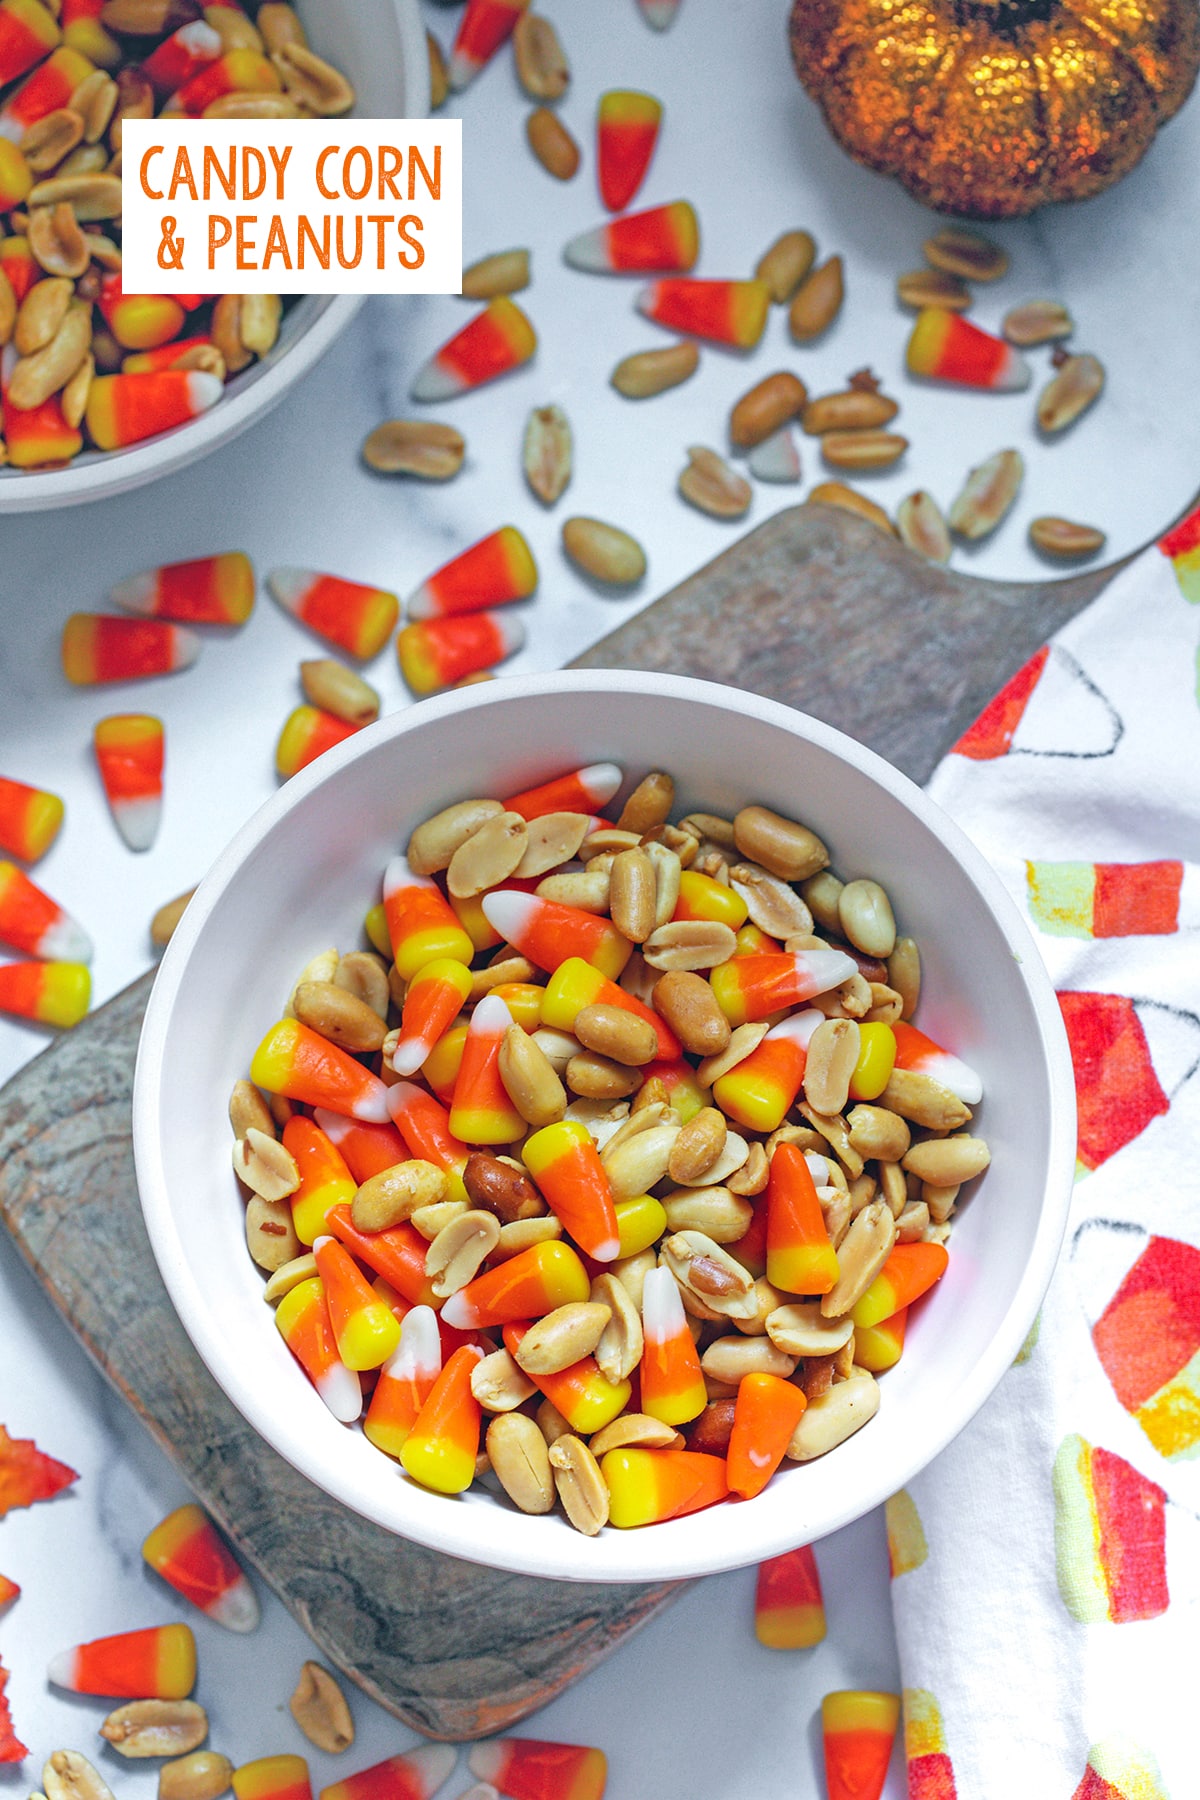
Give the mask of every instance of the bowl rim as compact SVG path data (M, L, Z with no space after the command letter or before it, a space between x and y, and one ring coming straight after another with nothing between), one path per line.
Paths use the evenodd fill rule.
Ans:
M674 1549L669 1530L606 1533L604 1554L588 1567L587 1539L572 1556L558 1544L526 1554L497 1553L481 1542L478 1508L439 1506L431 1526L420 1520L399 1527L387 1507L373 1505L336 1466L330 1467L248 1390L208 1315L204 1296L187 1263L174 1222L157 1128L167 1032L190 952L234 877L261 840L316 789L365 754L436 719L542 694L623 692L719 705L808 740L872 780L942 837L984 899L1012 951L1032 1007L1049 1078L1048 1152L1037 1223L1021 1275L999 1328L915 1453L889 1462L883 1479L856 1488L821 1524L821 1538L867 1514L929 1465L970 1422L1017 1356L1034 1322L1055 1268L1067 1224L1076 1167L1075 1087L1068 1041L1050 977L1025 920L989 863L948 813L877 753L810 715L745 690L688 677L636 670L570 670L514 676L441 695L387 716L331 750L286 783L244 823L199 886L164 954L150 997L138 1045L132 1104L135 1169L145 1224L159 1271L188 1338L231 1404L284 1459L333 1498L392 1533L465 1560L534 1576L602 1582L674 1581L741 1567L796 1547L798 1530L813 1542L811 1522L759 1532L748 1549L736 1533L718 1534L700 1563Z

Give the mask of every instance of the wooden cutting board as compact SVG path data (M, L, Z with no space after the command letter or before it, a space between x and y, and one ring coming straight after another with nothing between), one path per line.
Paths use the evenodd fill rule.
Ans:
M129 1117L135 1052L152 976L150 972L27 1065L0 1094L0 1215L31 1268L94 1360L172 1459L207 1508L335 1665L407 1724L432 1737L461 1741L506 1728L552 1698L670 1601L677 1587L557 1583L487 1570L397 1539L331 1501L258 1438L221 1393L190 1346L162 1286L143 1228L133 1172ZM1111 569L1037 587L986 583L929 566L854 516L819 506L794 508L777 515L581 657L578 666L658 668L722 681L799 706L870 744L919 781L993 693L1047 637L1103 585Z

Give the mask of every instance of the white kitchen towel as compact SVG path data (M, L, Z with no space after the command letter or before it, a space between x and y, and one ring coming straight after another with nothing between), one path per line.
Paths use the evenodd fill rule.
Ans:
M911 1800L1188 1800L1200 1792L1192 1693L1200 1627L1200 1073L1200 510L1139 558L1011 680L936 771L929 788L985 852L1028 919L1053 978L1071 1043L1079 1105L1077 1179L1064 1250L1038 1323L1015 1365L971 1427L887 1508L894 1608L904 1680L904 1729Z

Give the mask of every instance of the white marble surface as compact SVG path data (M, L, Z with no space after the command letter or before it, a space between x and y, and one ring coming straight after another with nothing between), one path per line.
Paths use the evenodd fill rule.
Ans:
M264 572L277 563L307 563L408 590L443 559L507 519L528 532L543 573L519 667L555 667L723 548L737 532L688 510L672 491L688 442L720 443L729 403L764 372L791 365L819 392L869 361L901 396L912 447L904 471L870 487L888 505L920 483L947 500L964 465L1011 441L1029 452L1028 504L970 565L1002 576L1032 574L1023 525L1038 510L1062 511L1106 523L1115 554L1144 542L1191 498L1200 468L1200 338L1177 329L1198 252L1190 221L1200 120L1194 102L1127 183L1092 205L1002 230L1014 271L979 307L985 324L1021 295L1052 292L1073 305L1083 343L1110 364L1110 393L1063 445L1038 446L1028 427L1032 401L919 392L898 373L907 324L890 297L895 272L916 263L930 217L893 187L852 167L830 143L785 63L781 1L684 0L674 29L657 38L626 0L580 9L548 0L576 73L562 112L585 146L577 181L558 187L532 161L523 141L524 104L504 55L466 96L466 258L519 243L533 246L535 285L523 299L542 334L536 363L509 380L443 409L470 439L468 468L445 489L374 480L356 462L364 433L404 402L411 373L468 313L459 299L372 303L318 371L269 418L208 462L116 502L3 523L0 547L0 770L64 794L68 824L34 875L93 931L97 1000L107 998L146 966L151 911L198 878L240 821L273 790L273 739L297 695L295 666L313 642L264 599L243 633L210 637L196 669L133 689L70 691L57 671L58 632L69 611L101 607L108 584L138 567L241 545ZM605 1746L612 1758L611 1794L756 1800L821 1794L814 1713L833 1686L897 1682L881 1526L872 1518L820 1547L831 1636L815 1653L769 1654L753 1641L749 1572L706 1581L526 1729ZM25 1589L0 1626L14 1720L34 1754L22 1771L0 1773L0 1794L24 1795L52 1748L95 1750L102 1703L72 1700L45 1687L45 1661L65 1643L177 1615L172 1596L140 1565L140 1538L185 1492L168 1464L98 1378L7 1242L0 1242L0 1419L81 1470L73 1493L0 1523L0 1568ZM850 295L844 317L819 348L794 351L778 314L751 360L706 350L698 377L670 395L634 407L605 385L618 356L667 339L633 312L634 283L586 278L560 266L560 244L602 215L594 190L590 129L596 94L610 85L646 86L667 101L667 124L642 201L691 197L702 215L702 274L744 274L778 230L802 223L847 258ZM237 1760L303 1745L285 1707L307 1641L266 1595L262 1627L246 1641L199 1620L200 1696L213 1718L212 1742ZM556 512L587 511L622 522L645 540L651 569L638 594L610 602L583 585L560 558L557 521L526 494L517 463L526 409L552 399L566 407L577 432L577 477ZM158 844L136 858L116 838L93 773L89 737L96 718L128 707L160 712L167 724L167 810ZM383 1711L356 1697L359 1742L344 1762L357 1768L412 1741ZM105 1753L97 1759L121 1796L151 1796L154 1773ZM0 1021L0 1077L41 1047L35 1032ZM804 489L757 489L750 524L797 498L823 471L807 446ZM369 671L390 709L407 702L389 652ZM429 5L428 18L447 40L458 11ZM312 1756L316 1783L334 1779L334 1761ZM446 1795L469 1785L462 1765ZM903 1791L897 1762L888 1795Z

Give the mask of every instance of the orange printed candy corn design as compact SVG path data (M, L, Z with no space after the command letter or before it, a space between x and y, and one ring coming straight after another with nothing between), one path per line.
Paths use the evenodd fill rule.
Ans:
M928 1558L928 1547L922 1522L911 1494L905 1489L900 1489L885 1502L885 1517L888 1546L890 1578L894 1579L923 1565Z
M1116 1734L1090 1747L1085 1775L1070 1800L1170 1800L1156 1759L1122 1734Z
M438 402L475 388L512 371L532 358L537 345L536 333L526 314L507 296L496 297L433 355L417 374L409 392L417 402Z
M480 1329L540 1317L567 1303L586 1301L590 1290L589 1277L577 1253L566 1243L551 1240L533 1245L467 1284L446 1300L441 1312L442 1321L460 1330Z
M947 1087L968 1105L978 1104L983 1098L983 1083L979 1075L963 1061L907 1022L897 1021L891 1027L896 1045L895 1068L920 1073L931 1077Z
M449 1112L435 1097L413 1083L401 1080L386 1089L390 1117L401 1132L411 1157L429 1162L444 1170L449 1178L448 1198L467 1199L462 1182L462 1172L469 1154L468 1146L452 1132Z
M0 87L16 79L44 58L60 42L60 32L53 16L35 0L3 0L0 4Z
M168 37L161 41L141 65L143 73L149 78L160 101L174 94L189 80L222 54L222 40L216 31L202 20L195 20L180 27Z
M1141 1474L1121 1457L1072 1433L1061 1442L1054 1465L1056 1571L1060 1595L1069 1614L1083 1624L1104 1620L1121 1623L1158 1617L1169 1608L1165 1534L1165 1490Z
M940 1279L948 1265L948 1253L943 1245L935 1243L896 1243L878 1274L851 1310L851 1317L856 1328L868 1329L878 1325L922 1296Z
M44 855L58 834L64 814L64 804L59 796L12 779L0 776L0 850L29 862L36 862Z
M360 1185L372 1176L409 1158L407 1147L397 1130L389 1123L370 1123L356 1120L318 1107L314 1112L314 1121L330 1140L342 1156L356 1184Z
M64 1028L74 1027L87 1012L91 996L91 976L86 964L67 961L30 961L0 965L0 1012L35 1023Z
M585 1006L603 1003L628 1013L650 1025L657 1037L656 1060L671 1064L682 1056L682 1047L669 1026L648 1006L610 980L588 961L573 955L558 966L541 993L540 1014L542 1024L557 1030L573 1031L575 1020Z
M399 602L396 594L358 582L302 568L288 567L272 570L266 579L270 592L284 610L313 631L361 661L372 658L384 647L399 618Z
M160 295L124 294L120 272L112 272L103 279L97 306L112 335L120 346L134 352L156 349L177 337L184 327L186 316L184 309L173 297Z
M357 733L363 726L342 719L311 704L304 703L294 708L284 723L275 749L275 768L282 779L288 779L329 750Z
M383 1365L364 1419L364 1433L373 1444L394 1458L398 1456L442 1368L442 1351L437 1316L430 1306L420 1305L412 1307L402 1319L398 1347Z
M514 795L505 801L506 810L517 812L528 821L559 811L571 811L589 814L596 812L610 801L619 789L623 777L621 769L615 763L598 763L581 768Z
M152 1530L142 1544L143 1560L174 1589L216 1623L240 1634L253 1630L259 1621L260 1609L251 1584L203 1508L191 1502L173 1511Z
M807 1059L807 1048L814 1032L825 1016L813 1008L785 1019L772 1029L751 1054L713 1084L714 1101L729 1118L752 1130L769 1133L779 1128L802 1085Z
M74 91L92 71L92 63L77 49L63 45L53 51L6 100L0 112L0 136L19 144L26 132L38 121L52 112L67 107Z
M776 1649L810 1648L826 1637L826 1619L818 1567L811 1546L802 1547L760 1563L757 1574L755 1604L755 1630L758 1641L766 1647Z
M178 1700L188 1697L194 1686L196 1674L195 1642L190 1627L177 1623L126 1632L86 1642L55 1655L48 1666L47 1679L56 1686L75 1692L117 1698Z
M478 1779L489 1782L510 1800L603 1800L607 1775L607 1762L603 1750L552 1741L522 1738L500 1738L472 1746L468 1758L469 1769Z
M227 94L280 92L282 84L274 66L265 56L250 48L237 48L229 51L202 66L172 97L164 116L183 114L190 117L201 117L209 106Z
M62 907L32 881L12 862L0 860L0 942L35 958L81 963L91 961L92 944L88 935Z
M138 615L187 624L210 624L239 626L245 623L253 610L255 594L254 572L249 557L241 552L229 552L160 566L130 577L110 589L110 600L121 609Z
M1010 343L981 329L957 313L933 306L919 311L906 348L906 365L911 375L979 389L1003 392L1019 391L1030 385L1031 371L1028 362Z
M1177 932L1184 865L1176 859L1136 864L1027 861L1025 865L1030 912L1040 930L1050 935L1089 939L1102 939L1146 935L1168 935Z
M427 963L448 958L469 965L475 948L443 894L431 877L412 873L405 857L398 854L389 861L383 878L383 904L393 957L400 976L410 982Z
M504 1037L514 1020L503 999L491 992L480 1000L472 1013L455 1086L449 1124L453 1135L467 1144L508 1144L522 1137L527 1125L508 1095L499 1074L499 1056Z
M770 1166L767 1190L767 1279L775 1286L793 1294L818 1295L830 1292L838 1278L838 1258L827 1233L814 1181L803 1152L794 1143L777 1144Z
M564 1119L532 1134L526 1141L520 1155L539 1190L572 1239L596 1262L610 1262L621 1253L611 1185L593 1138L582 1123Z
M512 33L520 16L528 8L529 0L468 0L448 61L447 74L451 91L460 91L470 83Z
M502 887L484 895L482 904L485 917L507 942L539 967L551 974L570 959L579 959L613 982L620 976L632 952L632 944L605 918L537 896Z
M1151 1236L1092 1329L1093 1344L1118 1401L1129 1412L1159 1453L1169 1459L1193 1456L1200 1441L1200 1249L1183 1241Z
M333 1206L347 1205L352 1201L358 1185L351 1175L344 1158L326 1133L314 1120L298 1113L286 1122L282 1136L283 1145L296 1162L301 1184L290 1196L293 1224L302 1243L309 1246L325 1229L325 1220Z
M464 1345L454 1352L439 1373L400 1451L400 1460L407 1473L424 1486L448 1495L464 1491L474 1481L482 1414L471 1388L471 1375L484 1353L478 1346Z
M753 1372L745 1376L738 1385L733 1426L727 1453L727 1478L731 1492L747 1500L761 1492L783 1460L793 1433L807 1407L807 1397L800 1387L769 1373Z
M69 617L63 629L61 648L62 667L67 680L78 687L158 676L190 667L200 653L200 641L196 634L184 627L157 621L76 612Z
M107 375L94 378L89 391L86 410L86 429L97 448L110 451L137 443L186 423L214 406L223 393L223 384L219 376L197 370L168 369L144 373Z
M491 606L518 601L530 596L537 588L538 570L525 537L514 527L502 526L442 566L415 590L407 602L407 617L413 621L480 611Z
M698 1355L674 1277L666 1267L656 1267L646 1275L642 1299L644 1346L639 1372L642 1411L664 1423L674 1426L697 1417L707 1403L707 1393Z
M301 1366L320 1398L339 1422L349 1424L359 1417L362 1407L362 1391L358 1374L346 1367L339 1356L323 1285L319 1277L314 1276L299 1283L284 1296L275 1312L276 1326L287 1347Z
M903 1696L904 1737L910 1800L957 1800L957 1790L939 1704L929 1690L904 1688Z
M856 1328L854 1338L855 1363L873 1374L879 1374L894 1366L902 1356L906 1331L908 1311L904 1306L872 1327Z
M1142 1023L1131 999L1123 995L1083 992L1061 992L1057 995L1071 1050L1077 1101L1077 1173L1084 1173L1099 1166L1144 1130L1154 1117L1167 1112L1170 1104L1155 1072Z
M490 611L413 622L400 630L395 644L402 677L414 693L424 696L462 681L467 677L485 671L519 651L525 642L525 630L518 619Z
M610 1494L610 1524L619 1529L637 1528L687 1514L723 1500L728 1496L725 1459L716 1456L683 1450L634 1448L609 1450L601 1460L601 1470Z
M115 825L128 847L136 851L148 850L157 838L162 808L164 753L164 734L162 721L153 715L123 714L100 719L94 728L93 743L99 774Z
M96 65L112 70L120 64L122 57L121 45L102 24L100 16L108 0L63 0L60 17L64 42Z
M236 1800L313 1800L307 1763L301 1756L286 1754L279 1754L259 1758L234 1770L230 1781Z
M591 273L683 273L694 268L699 252L699 227L694 208L687 201L678 201L613 220L576 236L564 247L564 260L571 266Z
M897 1695L868 1691L838 1691L825 1695L822 1701L822 1732L828 1800L878 1800L883 1791L900 1713L900 1701Z
M410 1751L386 1759L340 1780L321 1790L318 1800L430 1800L448 1778L456 1760L456 1749L450 1745L425 1743Z
M1178 586L1185 599L1193 603L1200 602L1200 506L1158 541L1158 549L1171 561Z
M379 1079L347 1053L295 1019L282 1019L264 1036L251 1062L251 1080L271 1093L377 1124L388 1119L387 1100L388 1090Z
M629 1379L610 1381L601 1371L591 1354L562 1369L551 1373L531 1373L529 1378L566 1419L572 1430L585 1437L601 1429L619 1415L629 1405L632 1389ZM503 1326L504 1345L514 1359L529 1328L524 1322L510 1322Z
M400 1325L391 1311L376 1295L345 1246L333 1236L319 1236L312 1245L319 1276L323 1284L332 1328L340 1359L350 1370L359 1371L377 1368L393 1354L399 1343Z
M686 277L667 277L648 286L638 295L637 308L649 319L667 328L738 349L751 349L762 337L770 306L769 289L758 280L709 280Z
M662 103L649 94L631 90L611 90L601 95L597 115L597 176L602 202L609 211L620 212L625 209L641 187L656 145L663 112Z
M994 697L952 747L952 753L974 760L993 760L1007 754L1011 748L1013 738L1049 658L1049 646L1042 646Z
M462 960L442 957L425 964L412 979L405 995L398 1042L390 1057L393 1072L401 1076L412 1076L423 1066L461 1011L471 992L472 978L470 970Z
M733 1026L770 1017L772 1013L807 1000L850 979L858 970L852 958L839 950L829 949L736 957L712 970L709 983L723 1012Z
M425 1270L428 1243L412 1224L402 1222L383 1231L368 1233L360 1232L353 1222L348 1203L339 1203L328 1212L325 1223L327 1230L359 1260L381 1277L410 1305L437 1305L437 1300Z

